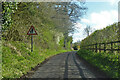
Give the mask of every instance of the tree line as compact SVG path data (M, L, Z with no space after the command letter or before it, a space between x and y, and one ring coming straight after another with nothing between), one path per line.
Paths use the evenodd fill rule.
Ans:
M82 40L80 44L81 48L83 46L85 46L98 43L106 43L110 42L119 41L119 28L118 23L113 23L115 24L110 25L103 29L99 30L97 30L83 40ZM113 47L116 48L120 45L117 44L114 44ZM109 48L111 47L108 45L105 47ZM104 47L100 46L103 48L104 48Z
M42 48L46 48L48 49L53 48L51 49L57 48L56 46L64 47L67 48L72 42L72 37L70 36L68 36L68 34L74 32L74 23L81 19L79 18L86 13L84 12L88 9L83 5L86 3L82 2L50 2L52 3L44 2L38 2L40 3L34 2L36 3L30 2L2 2L2 7L3 13L2 11L3 20L2 18L3 23L2 32L2 38L7 41L20 41L28 43L30 43L30 36L26 35L27 32L30 26L33 25L36 29L39 35L38 36L34 36L34 40L36 45L41 45Z

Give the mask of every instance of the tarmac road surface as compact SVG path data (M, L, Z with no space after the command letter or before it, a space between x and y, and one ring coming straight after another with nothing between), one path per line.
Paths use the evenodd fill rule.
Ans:
M106 78L106 76L105 75L98 72L94 72L96 70L92 69L88 68L89 66L84 64L84 62L83 61L79 59L78 55L76 55L76 51L71 51L73 52L68 52L62 53L53 57L48 61L40 67L38 69L30 78ZM91 70L95 70L93 71Z

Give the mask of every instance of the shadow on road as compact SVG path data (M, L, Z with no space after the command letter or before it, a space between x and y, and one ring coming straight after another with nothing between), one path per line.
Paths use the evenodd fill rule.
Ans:
M65 62L65 67L64 78L68 78L68 60L69 54L68 54L66 59Z
M75 64L79 71L79 75L84 79L82 80L86 80L85 77L84 73L83 75L83 70L82 70L77 62L74 54L69 54L68 54L65 61L65 65L64 78L68 78L68 59L70 55L71 55L72 58L73 56L73 60Z
M83 80L87 80L85 78L86 78L84 74L83 75L83 71L80 67L75 58L75 55L73 54L72 53L73 59L79 71L79 73L82 78L84 78Z

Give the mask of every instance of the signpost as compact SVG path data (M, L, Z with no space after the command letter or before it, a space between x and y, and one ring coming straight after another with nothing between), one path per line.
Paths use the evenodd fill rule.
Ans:
M32 25L27 33L27 35L31 35L31 52L33 52L33 35L38 35L34 27Z

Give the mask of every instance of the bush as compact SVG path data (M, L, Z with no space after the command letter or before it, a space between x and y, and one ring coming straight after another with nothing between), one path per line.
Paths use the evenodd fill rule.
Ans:
M73 48L74 50L78 50L77 46L74 46Z

